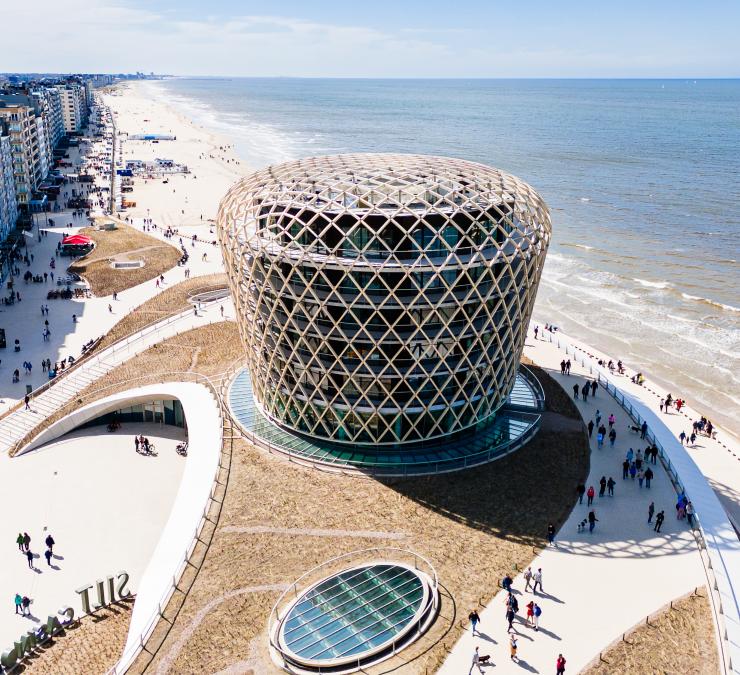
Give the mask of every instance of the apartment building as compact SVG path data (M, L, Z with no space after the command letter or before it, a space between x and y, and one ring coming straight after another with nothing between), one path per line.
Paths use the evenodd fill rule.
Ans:
M0 242L5 240L12 229L14 229L18 218L18 210L15 183L13 171L13 158L10 133L7 123L0 119Z
M85 125L87 121L88 110L87 97L85 86L76 82L71 82L55 86L60 95L61 101L62 114L65 131L67 134L79 132Z
M35 111L33 107L0 100L0 120L4 120L9 132L16 197L19 209L23 210L28 208L33 192L41 179L42 161L41 161Z

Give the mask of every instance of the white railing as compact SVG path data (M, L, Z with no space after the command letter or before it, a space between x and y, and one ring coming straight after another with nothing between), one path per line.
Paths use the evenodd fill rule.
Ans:
M614 382L613 375L589 354L569 341L564 334L547 331L542 335L582 365L614 398L638 425L647 424L646 439L658 448L660 458L677 492L690 499L694 507L696 524L694 531L704 567L715 624L722 672L728 675L740 672L740 604L735 584L740 584L740 542L728 516L706 478L674 434L654 411L636 397L624 391Z

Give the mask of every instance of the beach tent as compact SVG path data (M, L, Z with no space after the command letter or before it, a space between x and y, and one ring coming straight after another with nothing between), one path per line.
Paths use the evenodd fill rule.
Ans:
M61 254L67 256L78 256L87 254L93 249L94 243L91 238L83 235L76 234L68 236L62 239Z

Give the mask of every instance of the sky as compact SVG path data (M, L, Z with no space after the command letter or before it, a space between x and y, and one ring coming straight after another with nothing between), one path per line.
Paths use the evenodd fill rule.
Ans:
M188 76L379 77L739 77L740 69L740 0L617 0L613 1L549 0L363 0L300 0L44 0L24 1L0 0L0 72L154 72Z

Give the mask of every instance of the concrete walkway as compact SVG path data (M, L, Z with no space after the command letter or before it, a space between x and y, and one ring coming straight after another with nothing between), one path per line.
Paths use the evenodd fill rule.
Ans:
M35 428L43 420L75 397L78 393L114 368L159 342L182 332L221 320L220 308L222 304L232 315L230 300L223 300L204 305L197 317L191 309L163 320L136 334L122 343L112 345L83 363L69 375L61 378L53 385L31 401L30 410L22 408L15 411L0 420L0 455L9 452L14 444Z
M716 440L703 435L698 436L693 446L687 441L685 446L688 453L708 480L726 511L736 530L740 531L740 443L737 438L721 428L716 428ZM633 383L630 379L636 371L627 367L624 376L614 375L619 381L619 387L640 400L659 413L659 403L669 392L648 379L642 387ZM697 411L691 405L687 405L678 412L673 407L666 413L660 415L662 423L672 430L677 439L683 430L689 438L692 431L692 422L700 419L702 414L712 419L711 413ZM582 350L584 354L607 361L611 358L567 335L568 342ZM673 390L672 394L673 398L680 398L686 394ZM555 332L551 337L557 341L559 333Z
M632 422L610 395L599 389L595 399L575 401L586 422L600 409L604 424L612 412L616 418L617 439L613 448L606 442L602 449L596 448L596 433L591 444L591 469L586 486L593 485L596 492L594 508L599 521L593 534L578 532L578 524L587 517L589 507L577 503L574 486L574 509L556 537L556 546L543 550L532 563L532 569L542 568L544 592L536 595L524 591L523 575L516 576L514 584L520 609L516 624L520 661L516 664L510 661L505 617L505 593L498 593L481 613L481 635L473 637L469 629L454 647L439 673L461 675L469 672L474 647L479 645L481 654L490 654L498 672L554 673L557 654L562 653L567 659L567 672L576 673L617 637L669 601L705 584L706 580L698 549L685 521L676 521L675 512L676 494L661 464L651 465L655 475L651 489L640 488L636 480L622 480L622 462L628 449L644 448L646 443L627 430ZM550 373L572 395L573 383L583 384L587 377L574 362L571 376L561 376L559 364L564 355L555 345L530 338L524 353ZM526 604L533 599L543 608L539 633L525 626ZM664 509L667 518L659 535L646 521L649 502L654 500L656 513ZM615 496L599 498L599 479L603 476L616 480ZM471 608L459 608L460 618L465 619Z

